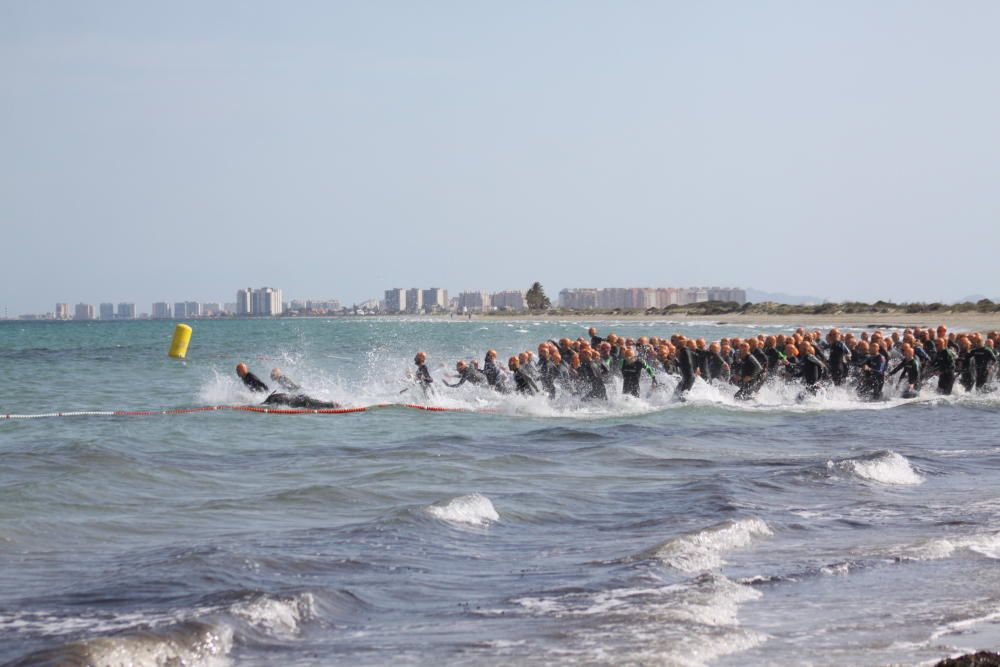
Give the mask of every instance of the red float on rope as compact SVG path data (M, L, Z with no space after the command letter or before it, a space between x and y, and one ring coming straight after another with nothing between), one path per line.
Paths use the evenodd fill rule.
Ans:
M60 417L93 416L133 417L142 416L162 416L221 411L223 410L267 414L293 415L310 414L350 414L395 407L419 410L427 412L458 412L496 414L499 410L487 408L476 409L443 407L414 404L398 404L384 403L360 407L320 409L273 408L258 406L227 405L159 410L84 411L31 414L0 414L0 420L12 420Z

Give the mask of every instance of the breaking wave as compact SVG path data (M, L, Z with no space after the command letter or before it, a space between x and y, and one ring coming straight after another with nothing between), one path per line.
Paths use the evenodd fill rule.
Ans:
M673 538L640 555L640 558L654 558L675 569L690 573L702 572L719 568L725 563L723 557L725 553L750 545L754 539L770 536L774 534L765 522L755 517L736 520L728 520L704 529Z
M717 574L704 574L687 582L665 585L656 576L630 586L595 592L556 593L517 598L511 601L521 613L540 618L556 618L573 629L569 632L575 640L560 650L560 657L566 657L567 651L585 662L640 664L702 665L722 656L747 650L766 642L767 636L762 633L741 628L737 617L742 603L761 598L761 592Z
M231 664L230 655L235 641L244 636L275 640L290 639L300 634L303 625L317 617L316 601L310 592L284 596L253 593L229 605L209 605L170 613L124 614L114 618L59 617L54 615L22 612L0 616L0 625L53 635L109 632L114 634L87 637L27 655L11 663L10 667L46 666L59 667L173 667L179 665L194 667L226 667Z
M499 520L499 515L488 497L475 493L454 498L443 505L432 505L425 508L427 513L434 517L447 522L479 526L484 526Z
M827 461L827 470L845 473L866 481L887 485L920 485L925 479L911 465L905 457L891 450L887 450L862 457L845 459L838 461Z

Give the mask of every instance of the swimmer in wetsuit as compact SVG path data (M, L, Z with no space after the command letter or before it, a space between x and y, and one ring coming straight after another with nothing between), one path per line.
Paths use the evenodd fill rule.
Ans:
M507 389L504 383L503 375L500 369L496 364L497 352L491 349L486 354L482 371L485 375L489 386L500 393L507 393Z
M970 351L970 355L974 361L974 386L977 391L986 391L986 384L991 366L997 362L997 356L992 347L988 346L977 333L975 339L976 344L975 348Z
M905 371L905 376L908 386L902 395L903 398L914 398L918 396L921 386L921 366L919 360L916 358L914 349L911 345L904 343L901 348L904 356L903 360L894 368L888 372L888 376L890 377L901 371Z
M415 380L422 389L425 396L433 394L433 388L432 386L433 380L426 365L426 353L421 351L416 354L414 358L414 363L417 367L417 371Z
M828 354L828 361L831 377L835 386L840 386L847 376L848 365L852 356L850 350L842 340L840 332L836 329L832 329L828 334L829 349Z
M658 385L653 369L643 360L638 358L633 348L626 348L624 352L624 358L621 369L623 379L622 394L627 394L636 397L640 397L640 379L644 370L651 377L653 388Z
M820 383L827 368L826 363L821 360L816 354L816 350L811 343L803 342L802 355L800 359L801 371L801 376L805 384L806 392L814 395L818 392ZM800 399L804 397L800 395Z
M469 365L462 361L456 363L456 370L459 376L459 381L455 384L448 383L446 379L441 381L450 388L456 388L461 386L466 383L474 385L478 385L486 383L486 376L479 369Z
M246 387L253 392L269 392L269 387L250 371L245 363L239 363L236 367L236 373Z
M301 387L285 375L280 368L273 368L270 375L272 380L278 384L287 391L292 392L297 392L301 391Z
M292 394L273 392L263 401L262 405L273 405L304 409L337 409L342 407L339 403L318 400L303 394ZM269 391L269 387L247 369L246 363L239 363L236 368L237 374L245 385L254 393L264 393Z
M519 356L510 356L508 363L508 368L512 373L517 393L528 396L532 396L538 393L538 388L534 381L520 366Z
M762 377L764 369L762 364L751 352L751 346L745 342L740 344L739 351L739 359L737 371L738 384L739 388L734 397L737 400L751 400L761 386L760 378Z
M946 395L950 395L956 378L956 370L957 356L954 350L948 346L948 342L946 338L942 337L935 339L936 354L932 362L933 367L938 375L938 383L937 390L939 394Z
M694 341L685 341L679 343L676 350L677 364L677 368L681 376L681 380L676 389L677 393L681 394L690 390L694 383L696 371L696 362L694 354Z
M599 355L596 351L590 350L585 350L581 352L581 364L578 372L581 378L587 382L587 393L584 395L583 400L591 400L596 399L603 400L607 400L607 394L604 377L608 372L598 361Z

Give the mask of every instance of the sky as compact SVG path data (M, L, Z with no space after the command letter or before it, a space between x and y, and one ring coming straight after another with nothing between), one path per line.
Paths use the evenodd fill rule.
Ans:
M451 290L526 288L537 279L552 297L564 287L730 285L842 300L936 301L980 293L1000 297L1000 85L1000 3L991 1L697 2L506 2L257 2L6 1L0 3L0 303L14 313L51 311L56 302L134 301L145 312L153 300L233 301L238 287L274 285L289 298L364 301L392 287L444 287Z

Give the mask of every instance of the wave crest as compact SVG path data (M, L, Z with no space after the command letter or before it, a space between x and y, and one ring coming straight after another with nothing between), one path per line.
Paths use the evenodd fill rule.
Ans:
M447 522L480 526L484 526L499 520L499 515L489 498L478 493L474 493L454 498L444 505L432 505L425 508L426 512L432 516Z
M910 464L905 457L891 450L887 450L862 457L845 459L840 461L827 461L827 469L834 471L840 471L854 476L864 480L887 485L920 485L925 479Z
M756 538L773 536L772 530L763 520L753 517L736 520L728 520L704 529L673 538L644 553L642 557L652 557L675 569L692 573L720 568L724 563L723 556L726 552L747 546Z

